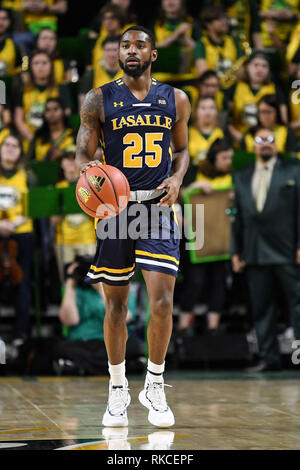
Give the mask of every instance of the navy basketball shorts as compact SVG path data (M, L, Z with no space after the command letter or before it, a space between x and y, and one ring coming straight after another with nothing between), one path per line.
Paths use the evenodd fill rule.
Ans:
M130 280L134 279L137 270L141 269L165 273L176 277L179 269L180 230L178 225L173 207L163 206L156 206L161 197L152 200L141 202L129 202L126 208L117 216L110 219L100 219L96 227L97 240L96 255L84 281L91 284L101 282L111 285L121 286L129 284Z

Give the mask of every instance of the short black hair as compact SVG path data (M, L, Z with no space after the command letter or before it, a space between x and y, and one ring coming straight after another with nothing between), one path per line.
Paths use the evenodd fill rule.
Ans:
M125 30L121 36L120 40L121 42L122 38L127 32L132 31L139 31L143 32L148 35L149 39L151 43L152 49L156 49L156 44L155 37L152 31L142 26L136 25L137 26L132 26Z
M106 44L111 43L118 43L119 45L121 36L107 36L102 43L102 47L104 48Z
M256 134L262 130L266 130L272 132L274 136L274 132L270 129L269 129L265 126L261 124L257 124L257 125L251 128L251 133L255 138Z
M280 109L280 105L277 98L276 94L266 94L268 95L264 95L259 101L257 105L258 108L261 103L264 103L274 109L276 113L276 118L277 124L283 125L284 124L281 117Z
M221 7L214 5L215 6L207 7L202 11L201 16L201 22L204 28L205 28L206 25L211 23L212 22L221 18L226 17L226 11Z
M202 84L204 81L212 77L217 78L219 82L219 79L216 71L212 70L207 70L199 77L198 82L198 83Z
M224 151L230 150L232 149L232 145L230 141L228 139L224 138L219 138L214 142L213 142L209 149L207 153L207 160L214 165L215 163L217 154Z

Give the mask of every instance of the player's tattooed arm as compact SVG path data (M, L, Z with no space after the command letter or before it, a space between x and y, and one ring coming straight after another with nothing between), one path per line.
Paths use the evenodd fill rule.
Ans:
M99 145L100 127L104 120L104 108L102 91L99 89L92 89L87 94L83 103L80 114L81 118L81 123L77 138L76 162L83 172L88 166L93 166L102 162L95 160L91 162Z
M158 205L166 205L170 206L176 202L183 179L189 165L188 138L188 125L191 109L189 100L186 94L181 90L175 88L176 118L176 122L173 128L172 135L172 148L173 152L172 169L172 176L164 180L157 189L161 189L165 188L168 194L161 199Z

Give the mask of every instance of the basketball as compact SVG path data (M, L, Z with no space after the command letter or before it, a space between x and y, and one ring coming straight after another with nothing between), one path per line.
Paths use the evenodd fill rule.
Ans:
M77 183L76 190L76 196L78 203L84 212L93 217L102 219L114 217L126 208L129 199L130 189L128 181L124 174L118 169L110 165L98 165L89 168L81 175Z

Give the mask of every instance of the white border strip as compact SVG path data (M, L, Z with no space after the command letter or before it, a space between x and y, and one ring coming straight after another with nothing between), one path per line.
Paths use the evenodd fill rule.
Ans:
M106 279L114 281L118 281L129 280L135 273L135 271L125 276L120 276L116 277L110 276L104 273L94 274L93 274L89 272L86 275L92 279L97 279L101 277L105 278Z
M168 263L156 261L148 260L149 259L136 258L136 263L146 264L150 264L151 265L164 267L178 271L178 268L173 265L172 265Z

